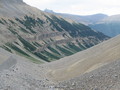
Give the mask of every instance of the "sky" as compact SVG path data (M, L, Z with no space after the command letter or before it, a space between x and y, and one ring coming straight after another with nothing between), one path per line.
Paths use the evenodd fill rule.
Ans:
M48 9L52 10L56 12L62 13L66 13L80 15L89 15L94 14L101 13L105 14L110 15L120 14L120 0L23 0L23 1L32 6L39 8L41 10Z

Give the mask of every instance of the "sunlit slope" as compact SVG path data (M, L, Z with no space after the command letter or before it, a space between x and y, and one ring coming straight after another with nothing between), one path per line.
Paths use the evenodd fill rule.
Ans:
M48 75L54 79L55 80L64 80L72 78L80 75L91 71L96 69L110 62L115 60L120 59L120 36L118 36L102 43L91 48L84 51L78 53L74 55L67 57L64 58L59 61L51 63L50 65L51 69Z

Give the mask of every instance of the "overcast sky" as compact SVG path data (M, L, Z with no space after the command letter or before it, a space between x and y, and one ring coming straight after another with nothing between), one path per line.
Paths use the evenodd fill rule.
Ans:
M67 13L81 15L89 15L91 14L102 13L110 15L120 14L120 0L22 0L32 6L36 7L42 10L46 9L50 9L56 12Z

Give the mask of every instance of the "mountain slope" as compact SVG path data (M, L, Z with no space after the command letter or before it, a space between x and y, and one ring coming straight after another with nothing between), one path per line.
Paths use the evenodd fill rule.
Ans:
M60 60L49 63L43 64L41 65L33 63L29 61L24 58L10 53L0 48L0 56L2 56L0 64L0 88L4 90L5 89L6 89L17 90L15 89L21 90L25 89L28 90L32 89L41 90L47 90L51 89L58 90L72 90L70 89L77 90L87 90L91 89L106 90L119 90L119 86L120 80L119 78L120 72L119 73L120 67L120 35L116 37L111 39L86 50L80 52L74 55L66 57Z
M48 84L48 80L46 76L45 75L47 68L41 68L44 67L38 64L33 63L27 59L23 57L13 54L12 54L9 52L5 51L5 50L0 48L0 89L3 90L7 89L8 90L36 90L36 89L39 90L48 90L48 87L44 88L46 87L43 86Z
M120 34L120 29L119 31L120 27L120 19L119 21L120 15L115 15L109 16L102 14L87 15L86 16L74 15L69 14L57 13L51 10L46 9L45 12L51 13L57 15L59 15L65 18L68 18L73 20L87 25L93 29L100 32L104 33L104 34L109 36L112 37L116 36L116 35Z
M50 65L52 69L49 74L51 78L52 77L55 80L61 81L62 80L68 80L68 79L76 77L81 75L85 73L88 73L92 71L109 63L110 62L117 60L119 60L120 58L120 36L118 36L116 37L111 39L93 47L86 50L78 53L74 55L67 57L63 58L59 61L50 63Z
M101 90L119 90L120 88L119 84L120 84L120 59L115 61L114 61L110 63L109 63L106 65L93 71L89 73L84 74L78 77L74 78L70 80L69 80L59 83L59 85L54 86L57 87L58 87L64 90L71 90L69 89L78 90L90 90L94 89Z
M0 46L10 52L18 55L23 56L29 59L33 62L38 63L45 62L49 62L55 60L57 60L63 57L71 55L75 53L83 50L99 43L109 38L105 35L99 32L94 31L90 28L89 27L79 23L77 23L71 20L64 19L59 16L46 13L43 12L26 4L21 0L1 0L0 3L2 4L0 8Z

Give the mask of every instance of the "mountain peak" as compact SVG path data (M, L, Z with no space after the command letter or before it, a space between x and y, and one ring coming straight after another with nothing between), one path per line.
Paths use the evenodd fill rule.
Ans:
M52 13L56 13L54 11L49 9L45 9L44 12Z

